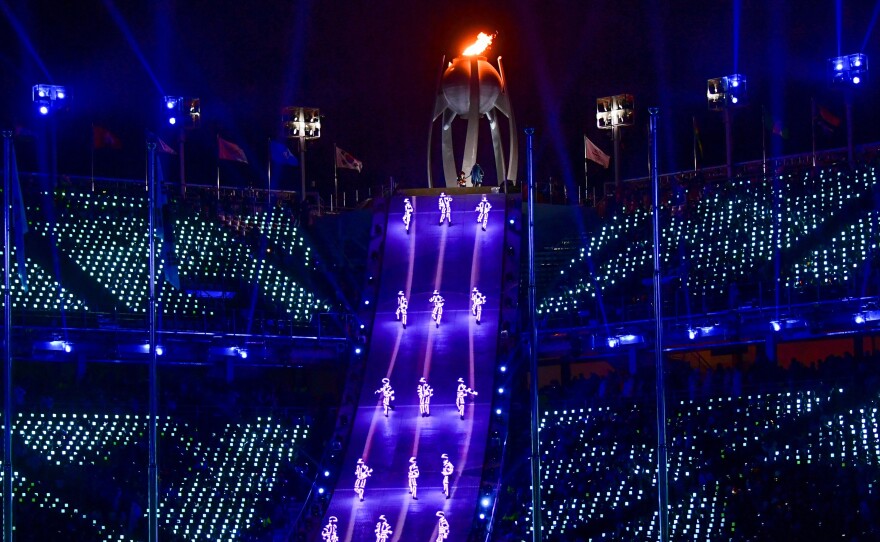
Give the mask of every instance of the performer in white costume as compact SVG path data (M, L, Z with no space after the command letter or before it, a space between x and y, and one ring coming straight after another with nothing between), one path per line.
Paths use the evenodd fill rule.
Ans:
M324 542L338 542L339 540L337 532L337 526L336 524L338 520L336 516L330 516L328 520L328 524L323 528L322 533L322 538Z
M410 226L414 209L410 202L409 198L404 198L404 205L403 224L404 222L406 232L408 233Z
M416 457L411 457L409 461L410 465L408 471L408 488L414 500L418 500L417 497L417 482L419 475L419 470L416 461Z
M442 466L441 473L443 476L443 492L448 500L450 498L449 487L449 476L451 476L454 470L454 466L448 458L448 454L441 454Z
M440 295L438 290L434 290L432 297L428 300L434 305L432 310L431 317L435 322L437 327L439 327L443 312L444 298Z
M407 322L407 317L408 301L403 291L402 290L398 292L397 302L398 304L396 312L396 316L397 320L401 321L404 328L406 328Z
M486 297L474 286L472 293L471 299L472 303L472 313L475 317L476 322L479 324L481 320L482 307L486 302Z
M390 384L390 380L387 378L382 378L382 387L373 393L381 393L383 409L385 417L388 417L389 410L394 410L390 403L394 400L394 391Z
M489 212L492 206L488 201L486 195L483 195L481 201L476 208L478 215L477 220L477 224L482 223L482 230L485 231L486 230Z
M475 396L479 394L464 384L464 379L459 377L458 382L458 386L456 394L456 404L461 419L464 420L464 409L465 397L469 394Z
M420 403L420 413L422 417L430 417L430 399L433 394L433 388L429 385L424 377L422 377L417 387L417 391Z
M449 537L449 524L445 517L445 513L442 511L437 511L435 515L439 518L438 523L438 537L435 542L442 542Z
M391 528L384 515L380 515L379 520L376 525L375 531L376 537L376 542L386 542L393 532Z
M446 195L445 192L441 192L440 196L438 200L438 207L441 213L440 220L439 224L442 225L444 221L451 225L451 203L452 199L451 196Z
M367 477L371 476L373 469L369 468L364 462L363 458L359 458L357 463L355 473L356 478L355 482L354 491L359 497L360 501L364 501L364 491Z

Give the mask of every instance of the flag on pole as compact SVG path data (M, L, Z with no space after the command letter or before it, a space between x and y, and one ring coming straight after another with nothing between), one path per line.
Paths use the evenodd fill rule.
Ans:
M175 288L180 291L180 279L175 247L174 233L165 188L164 176L161 161L156 155L155 166L155 178L154 183L156 191L154 198L154 209L156 220L156 236L161 244L159 248L165 280ZM162 147L158 144L157 151ZM157 137L157 142L161 140Z
M174 149L170 147L167 143L157 136L156 139L157 147L157 151L162 153L174 155L178 154Z
M218 135L217 137L218 145L218 158L221 160L235 161L247 164L248 162L247 158L243 150L237 145L231 142L225 140Z
M827 132L833 132L842 125L842 119L825 107L820 105L818 108L818 114L815 120L818 126Z
M11 141L10 143L11 157L11 168L10 189L13 233L19 279L22 285L23 291L28 291L27 275L25 259L25 253L24 236L28 231L28 227L18 171L14 145Z
M363 165L361 161L357 159L347 152L336 146L336 166L339 168L356 170L360 173L362 171Z
M592 142L587 136L584 136L585 146L585 158L593 161L601 165L607 169L610 163L610 156L605 153L595 145Z
M694 147L695 155L698 154L702 159L703 153L703 148L701 138L701 133L695 115L692 119L693 129Z
M298 166L299 163L295 155L289 149L286 145L275 141L270 141L270 151L272 162L284 165L294 166Z
M764 123L765 129L773 135L777 135L784 139L789 139L789 130L781 120L772 117L771 114L764 112Z
M114 134L109 130L99 125L92 124L93 134L93 149L112 149L117 150L122 148L122 143L118 136Z

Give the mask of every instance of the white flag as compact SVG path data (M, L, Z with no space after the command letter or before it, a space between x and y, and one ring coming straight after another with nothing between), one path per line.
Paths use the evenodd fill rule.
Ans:
M608 168L610 163L610 157L600 149L586 136L584 136L585 144L585 158L593 161L601 165L605 168Z
M362 171L363 165L361 161L357 159L347 152L336 146L336 165L338 168L351 169L358 171L359 173Z

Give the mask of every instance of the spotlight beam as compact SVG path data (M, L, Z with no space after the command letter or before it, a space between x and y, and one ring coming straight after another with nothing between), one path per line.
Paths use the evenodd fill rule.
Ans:
M164 95L165 93L134 37L127 23L112 1L113 0L104 0L103 2L109 13L119 28L123 36L128 43L132 51L138 59L154 84L160 95Z
M36 51L30 39L26 33L22 24L14 14L5 0L0 0L0 7L8 19L11 25L31 56L34 60L48 81L53 83L53 79L46 66Z

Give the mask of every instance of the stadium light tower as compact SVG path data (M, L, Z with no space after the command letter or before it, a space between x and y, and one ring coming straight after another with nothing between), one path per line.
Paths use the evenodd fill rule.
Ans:
M38 113L42 116L46 116L57 110L66 110L70 101L70 92L63 86L42 84L38 84L33 86L32 92L34 105Z
M848 55L829 58L828 63L828 75L830 85L834 88L839 88L843 90L845 103L847 130L847 141L848 159L851 165L853 161L852 93L866 83L868 74L868 56L862 53Z
M319 108L297 107L290 106L282 109L282 125L285 131L285 136L289 139L298 139L300 148L301 192L301 201L305 202L306 194L305 152L307 140L319 139L321 134L321 124Z
M725 135L727 174L729 180L733 175L732 164L732 150L733 146L731 124L731 110L747 104L747 81L744 75L736 74L727 76L712 78L707 81L707 95L708 107L710 111L717 111L722 113L725 126Z
M196 129L200 126L201 120L200 98L194 97L164 96L162 108L167 123L171 126L179 128L179 154L181 194L185 195L186 186L185 177L185 172L184 147L186 130Z
M597 111L596 116L598 129L612 130L615 190L619 198L621 189L619 150L620 136L620 128L634 125L634 103L633 96L628 94L621 94L597 99Z

